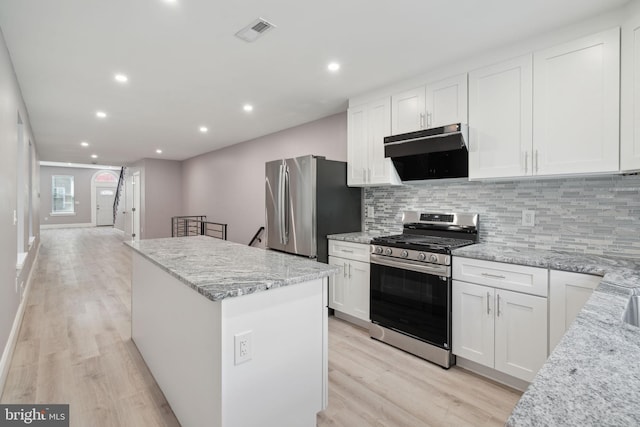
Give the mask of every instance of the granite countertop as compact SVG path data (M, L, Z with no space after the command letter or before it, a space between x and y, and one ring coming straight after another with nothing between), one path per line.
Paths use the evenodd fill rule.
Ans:
M453 255L479 259L583 273L602 275L603 279L571 326L525 392L507 421L507 426L621 426L640 425L640 329L622 322L622 318L629 296L640 291L640 260L558 252L510 248L485 244L478 244L454 250Z
M390 233L372 232L349 232L351 233L332 234L327 236L327 239L345 241L349 242L366 244L370 244L373 238L388 234Z
M336 273L339 269L333 266L296 256L253 247L205 236L153 239L125 243L148 260L209 299L215 301L263 291L274 288L291 285L329 276Z

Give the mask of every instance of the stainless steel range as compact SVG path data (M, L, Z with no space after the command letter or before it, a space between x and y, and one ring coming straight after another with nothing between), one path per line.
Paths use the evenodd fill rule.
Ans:
M478 214L443 213L424 213L409 211L403 213L403 234L374 238L371 247L371 280L370 313L371 317L370 336L447 368L456 363L451 351L451 250L477 242L479 225Z

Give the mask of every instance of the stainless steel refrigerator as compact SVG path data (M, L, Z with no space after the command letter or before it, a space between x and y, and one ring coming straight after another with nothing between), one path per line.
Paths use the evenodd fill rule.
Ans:
M361 231L361 189L347 187L347 163L327 160L323 157L309 155L302 157L266 162L266 246L271 249L317 259L321 262L328 263L328 245L326 237L328 234Z

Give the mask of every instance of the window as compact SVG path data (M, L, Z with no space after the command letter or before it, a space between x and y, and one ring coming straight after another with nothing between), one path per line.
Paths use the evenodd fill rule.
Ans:
M108 172L103 172L99 174L94 179L96 183L112 183L116 184L118 182L118 178L113 174Z
M52 178L52 214L74 214L74 176L54 175Z

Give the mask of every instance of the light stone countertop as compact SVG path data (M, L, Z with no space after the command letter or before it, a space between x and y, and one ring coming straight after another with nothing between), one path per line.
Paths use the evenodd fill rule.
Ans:
M332 240L337 240L365 244L370 244L373 238L389 234L390 233L372 232L349 232L351 233L332 234L327 236L327 239Z
M513 248L483 244L477 244L454 250L452 255L485 260L548 268L572 272L602 275L603 280L523 395L507 421L507 426L635 426L640 424L640 329L622 322L622 318L629 296L636 292L640 293L640 260Z
M293 255L253 247L205 236L152 239L125 243L148 260L209 299L214 301L263 291L274 288L296 284L330 276L337 272L339 268Z

